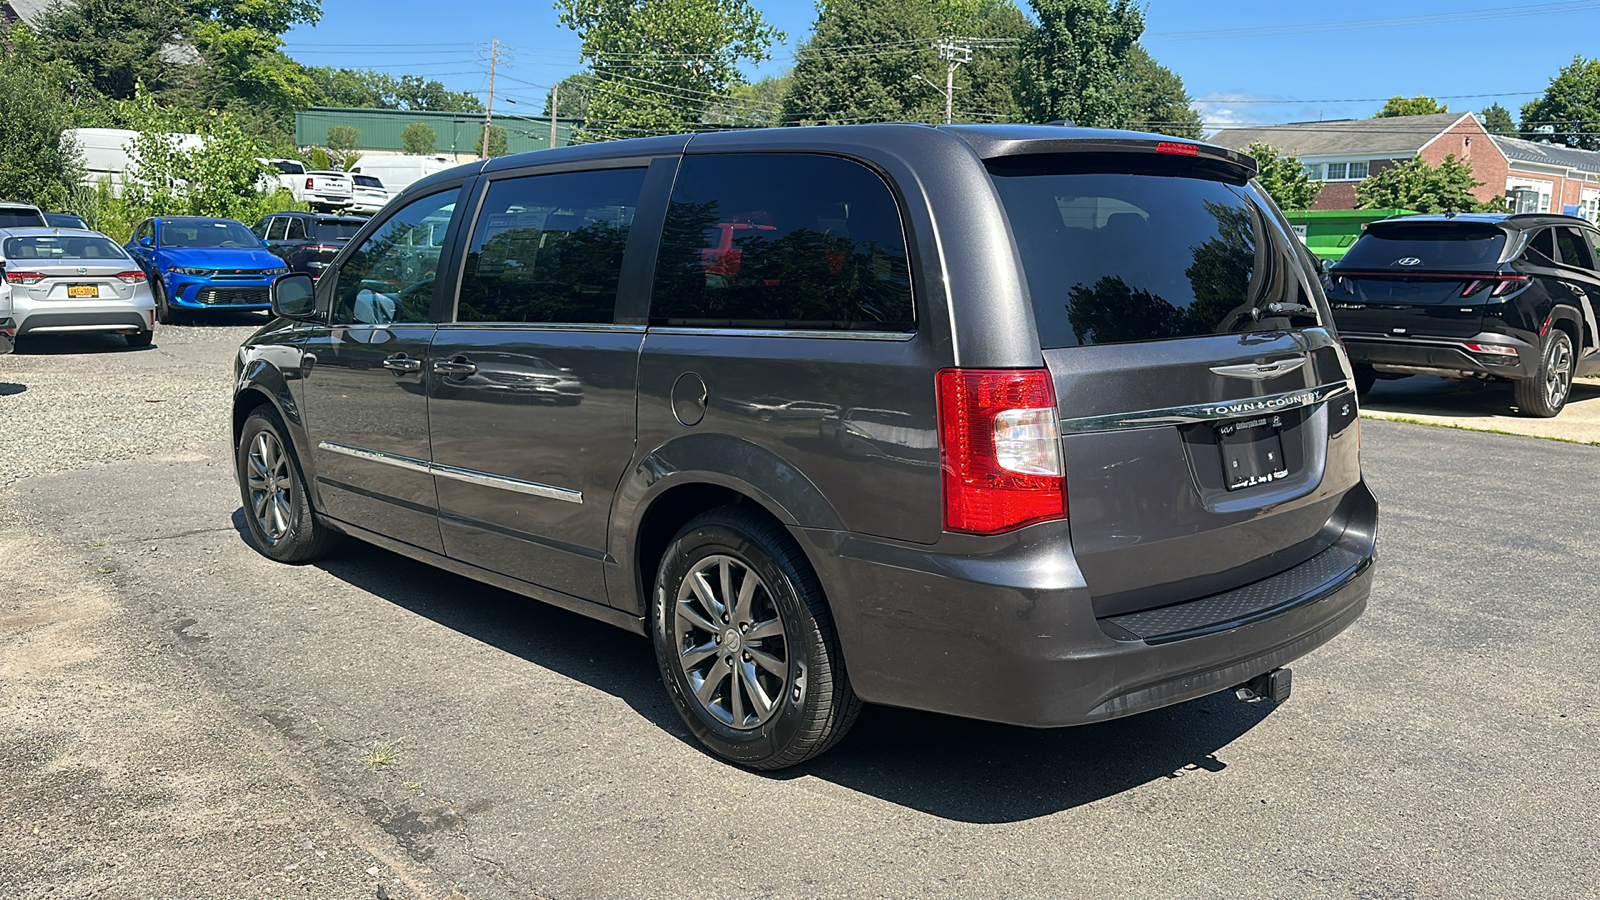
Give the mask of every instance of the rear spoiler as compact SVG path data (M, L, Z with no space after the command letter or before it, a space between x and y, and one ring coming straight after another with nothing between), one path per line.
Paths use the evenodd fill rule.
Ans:
M1244 182L1256 176L1259 164L1253 157L1235 150L1203 142L1132 132L1070 127L1062 127L1060 137L1038 135L1046 129L1029 128L1027 137L964 130L958 127L950 130L969 144L987 164L1006 158L1003 168L1027 165L1011 158L1068 157L1135 157L1153 162L1186 159L1224 180Z

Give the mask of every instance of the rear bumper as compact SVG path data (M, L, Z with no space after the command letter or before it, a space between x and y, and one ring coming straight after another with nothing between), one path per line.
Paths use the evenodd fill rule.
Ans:
M1451 338L1420 336L1397 337L1346 332L1341 335L1353 363L1383 367L1402 374L1434 374L1448 376L1472 376L1485 375L1513 379L1532 378L1537 374L1541 361L1539 349L1525 341L1501 334L1486 333L1467 338ZM1465 346L1468 342L1503 346L1517 350L1516 358L1474 353Z
M28 310L16 309L11 329L16 336L40 333L106 332L125 333L153 330L154 304L147 301L143 303L92 304L76 303L35 303Z
M1356 620L1366 607L1373 571L1376 504L1363 484L1357 486L1356 508L1344 534L1325 555L1241 589L1140 614L1096 618L1090 594L1064 540L1065 527L1049 524L1021 530L1000 551L977 555L968 547L916 547L832 532L797 530L828 592L852 685L868 701L1031 727L1071 726L1130 715L1226 690L1297 659L1332 639Z

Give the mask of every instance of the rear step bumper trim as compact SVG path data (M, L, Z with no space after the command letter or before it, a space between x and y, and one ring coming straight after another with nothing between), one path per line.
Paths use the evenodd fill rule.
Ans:
M1222 421L1263 413L1279 412L1317 405L1352 392L1348 382L1341 381L1322 385L1274 394L1226 401L1100 416L1061 419L1059 425L1061 434L1082 434Z

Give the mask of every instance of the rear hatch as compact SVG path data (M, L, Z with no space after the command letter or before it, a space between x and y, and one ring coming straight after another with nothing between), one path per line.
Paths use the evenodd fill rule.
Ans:
M1507 232L1493 224L1472 221L1402 220L1374 222L1328 275L1328 295L1339 331L1354 334L1410 335L1468 338L1481 332L1481 321L1497 290L1510 286L1495 279L1507 241Z
M365 220L334 218L317 218L314 226L312 238L314 242L305 248L309 259L325 263L331 263L335 257L365 224Z
M1285 571L1327 550L1345 530L1345 495L1360 483L1354 405L1341 348L1326 326L1328 312L1304 255L1263 193L1247 181L1247 171L1178 155L1094 153L1000 158L989 162L1023 262L1042 347L1060 408L1070 534L1098 616L1118 615L1217 594Z

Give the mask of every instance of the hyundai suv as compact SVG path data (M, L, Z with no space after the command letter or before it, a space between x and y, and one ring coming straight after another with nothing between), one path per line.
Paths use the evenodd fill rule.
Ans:
M1365 609L1372 575L1376 505L1362 478L1353 380L1310 258L1258 184L1253 159L1222 148L1135 133L1057 127L872 125L748 131L598 143L478 162L416 183L350 242L319 281L291 274L274 283L275 320L240 347L232 418L238 482L252 540L267 557L294 564L317 558L340 533L651 637L667 691L691 731L717 755L752 768L777 769L815 756L843 737L864 701L1037 727L1099 722L1234 688L1243 698L1288 696L1287 664L1345 630ZM555 368L573 383L556 405L531 376Z
M1526 416L1556 417L1569 399L1573 377L1600 373L1595 306L1600 303L1600 273L1595 266L1600 230L1581 218L1547 214L1401 216L1369 224L1344 258L1328 271L1328 298L1354 366L1358 388L1365 394L1379 378L1402 378L1413 374L1512 382L1516 405Z

